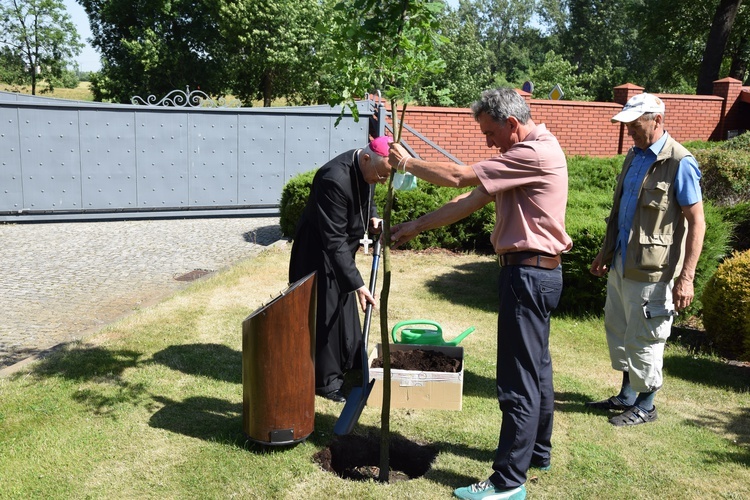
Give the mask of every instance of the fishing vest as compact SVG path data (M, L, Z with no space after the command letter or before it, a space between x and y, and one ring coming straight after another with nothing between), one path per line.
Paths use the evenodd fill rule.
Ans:
M654 162L646 173L638 195L638 202L628 239L623 276L628 279L643 282L668 282L677 277L682 268L685 252L685 243L687 232L687 222L677 201L674 184L680 160L686 156L690 156L689 151L669 136ZM609 263L613 262L618 233L617 223L624 180L635 156L634 148L631 148L626 157L622 170L617 179L613 206L607 221L607 228L603 245L603 262Z

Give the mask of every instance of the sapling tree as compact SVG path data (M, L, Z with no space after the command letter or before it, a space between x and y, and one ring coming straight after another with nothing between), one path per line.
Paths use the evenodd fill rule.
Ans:
M335 90L329 100L331 105L344 104L350 108L356 119L358 115L355 100L374 90L381 90L391 106L394 141L400 142L407 107L423 90L428 77L444 71L444 63L440 56L439 46L447 40L439 33L438 16L445 7L443 3L426 0L345 0L335 6L332 27L334 31L332 45L331 70L329 74L336 75ZM389 422L391 387L387 312L391 279L390 242L391 215L394 193L392 172L388 184L388 192L383 213L383 282L380 298L380 320L384 374L381 425L379 481L387 482L389 475L389 447L390 439Z

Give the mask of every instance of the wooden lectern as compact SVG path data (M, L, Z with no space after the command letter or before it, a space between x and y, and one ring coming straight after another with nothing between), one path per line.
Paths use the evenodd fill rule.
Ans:
M315 406L315 376L314 372L316 304L316 276L314 272L292 284L276 298L254 312L243 321L242 360L243 404L243 431L250 440L267 445L288 445L302 441L310 435L314 428Z

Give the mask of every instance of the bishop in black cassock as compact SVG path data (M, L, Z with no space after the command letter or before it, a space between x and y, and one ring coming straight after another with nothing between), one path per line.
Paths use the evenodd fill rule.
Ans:
M289 269L289 281L294 282L313 272L317 271L317 296L315 385L317 394L338 402L345 402L345 397L341 391L345 371L359 367L362 330L357 304L364 310L368 302L375 304L375 300L366 285L355 264L355 256L358 248L367 238L367 228L379 230L373 184L386 181L391 171L387 161L389 137L379 137L370 142L366 148L348 151L332 159L316 172L308 201L296 228Z

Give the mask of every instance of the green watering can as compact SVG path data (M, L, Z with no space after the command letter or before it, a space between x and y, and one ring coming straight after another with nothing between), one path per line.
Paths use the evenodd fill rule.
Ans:
M446 341L443 339L441 326L436 322L428 320L408 320L397 323L392 329L391 334L394 343L401 344L415 344L426 345L449 346L456 346L466 337L475 330L475 327L470 327L451 341ZM435 327L436 328L422 328L427 325ZM396 335L400 330L400 336ZM419 329L414 327L419 325Z

